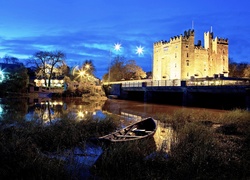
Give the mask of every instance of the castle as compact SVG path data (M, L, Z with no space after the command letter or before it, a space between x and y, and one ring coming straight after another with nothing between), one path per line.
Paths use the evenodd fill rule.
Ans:
M228 40L221 38L213 38L213 32L204 32L204 46L202 46L200 39L197 44L194 44L194 40L195 34L194 30L189 30L184 32L184 35L177 36L173 37L168 41L161 41L154 43L154 47L153 68L153 79L158 80L181 79L181 80L190 79L194 77L198 78L220 76L228 76Z

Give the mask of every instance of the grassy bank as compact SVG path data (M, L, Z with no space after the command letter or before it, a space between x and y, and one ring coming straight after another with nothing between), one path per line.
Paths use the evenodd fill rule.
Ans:
M168 154L159 151L150 155L145 150L151 147L150 143L145 142L141 143L135 142L125 145L121 145L110 148L104 153L96 167L93 167L93 172L106 179L194 179L246 179L250 178L250 128L250 112L239 110L235 110L216 117L207 112L193 113L189 111L176 111L173 115L159 114L157 118L161 121L172 125L176 133L176 140L172 145L170 153Z
M31 121L19 120L15 123L11 120L1 121L0 132L0 179L72 179L75 175L65 170L67 162L63 159L57 158L51 158L50 154L68 156L64 153L66 149L72 149L76 147L80 147L84 148L87 139L99 136L114 130L117 126L116 122L119 121L114 117L108 115L105 119L101 119L89 117L82 121L77 121L69 115L65 115L61 120L56 122L56 123L44 126L43 123L35 120ZM76 168L75 172L77 172Z
M193 113L189 111L177 111L171 115L163 114L159 114L155 118L162 122L172 125L176 133L176 140L172 143L171 151L167 154L161 151L155 152L154 142L150 139L138 142L107 146L103 146L103 153L91 169L92 176L102 179L246 179L250 178L250 117L250 112L239 110L235 110L216 116L204 111ZM61 120L49 125L45 125L37 120L27 121L20 119L14 123L14 120L5 120L0 122L0 179L79 179L81 169L71 166L71 171L67 171L67 162L62 158L55 158L49 155L54 154L66 156L65 150L72 149L76 147L84 147L89 138L96 137L112 132L118 125L119 119L110 115L103 119L88 117L82 121L78 121L66 114Z

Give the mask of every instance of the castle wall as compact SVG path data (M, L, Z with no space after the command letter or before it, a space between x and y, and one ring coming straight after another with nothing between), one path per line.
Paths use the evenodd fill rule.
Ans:
M192 76L199 77L197 78L203 77L210 76L208 68L209 64L208 60L209 58L209 53L207 49L201 48L196 48L194 52L195 56L194 60L195 62L193 66L192 67Z
M226 77L228 73L228 41L225 39L217 38L213 39L213 33L208 32L204 34L204 47L202 47L200 43L197 45L194 44L194 30L184 31L184 36L182 35L173 37L168 41L162 41L154 43L154 50L153 73L153 80L179 79L189 79L193 76L201 78L202 77L211 77L215 74L224 74Z

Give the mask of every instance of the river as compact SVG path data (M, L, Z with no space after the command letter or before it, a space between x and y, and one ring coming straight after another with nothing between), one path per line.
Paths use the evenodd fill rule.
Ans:
M42 121L45 125L59 120L64 114L71 115L77 120L83 120L86 115L99 117L98 118L105 116L107 114L114 114L120 116L121 127L142 119L148 117L156 118L158 114L171 114L179 110L184 110L191 111L195 113L202 110L210 111L214 115L227 112L228 111L215 109L195 108L158 104L145 103L136 101L132 101L113 99L108 99L105 101L91 101L81 98L50 99L23 99L0 99L0 120L8 120L15 123L15 120L23 120L27 121L38 120ZM101 154L103 150L99 147L91 144L84 149L85 150L75 148L72 155L76 164L80 164L84 167L82 170L83 176L90 176L89 168L92 166ZM161 150L167 153L170 152L171 144L175 139L175 133L171 127L161 122L157 121L158 126L153 139L157 151ZM78 154L91 154L84 157Z
M163 113L166 114L171 114L179 110L185 110L195 112L206 110L212 112L214 115L227 112L226 110L211 109L199 108L194 108L161 104L143 103L144 102L122 100L114 99L108 99L105 101L89 101L85 99L81 98L50 99L44 99L0 99L0 119L10 119L14 120L16 118L21 119L32 120L36 119L42 120L44 124L59 120L63 114L70 114L78 120L82 120L85 116L89 115L99 117L105 116L105 114L114 114L119 116L121 120L121 126L125 126L132 122L148 117L153 117L154 119L158 115ZM160 148L167 141L162 137L169 137L172 132L171 128L166 126L159 123L158 129L156 134L157 136L155 139L157 145L158 143ZM168 132L168 135L164 134ZM167 142L171 142L168 139Z
M85 99L81 98L69 98L59 99L55 98L51 99L50 98L46 99L41 98L39 99L0 99L0 120L9 118L14 119L18 117L24 118L30 120L33 118L38 118L43 120L44 122L58 120L64 114L71 114L79 120L83 119L83 117L87 115L91 115L101 117L108 113L119 115L123 119L140 119L148 117L156 117L160 114L171 114L177 111L182 110L190 111L194 112L203 111L207 111L216 114L228 112L227 110L213 109L200 108L190 107L176 106L163 104L145 103L137 101L133 101L113 99L108 99L105 101L89 101Z

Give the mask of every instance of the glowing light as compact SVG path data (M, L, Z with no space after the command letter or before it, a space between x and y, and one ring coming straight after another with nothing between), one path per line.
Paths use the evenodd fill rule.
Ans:
M121 49L121 44L120 43L116 43L114 46L114 48L117 52L118 51Z
M81 111L80 110L77 114L78 118L83 118L84 117L84 113Z
M0 114L4 113L3 112L3 109L0 104Z
M88 65L87 63L85 66L86 69L89 69L90 67L89 63Z
M79 74L81 77L85 74L85 71L80 71Z
M143 55L144 47L143 48L140 44L139 48L137 45L136 50L136 54L141 55Z
M2 70L0 68L0 82L2 82L4 78L4 74Z

